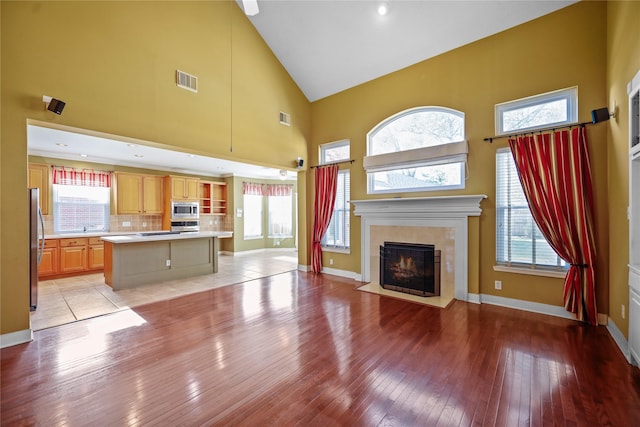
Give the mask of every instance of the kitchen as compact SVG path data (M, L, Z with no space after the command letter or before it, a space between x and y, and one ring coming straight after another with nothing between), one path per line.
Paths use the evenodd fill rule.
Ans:
M242 185L244 181L267 183L286 183L296 188L295 171L286 171L222 161L216 161L196 155L155 148L126 138L118 142L112 135L104 135L79 129L57 129L48 124L32 123L28 125L29 157L29 187L40 188L40 205L43 215L42 221L45 238L38 270L40 292L36 309L31 315L35 330L71 321L105 311L110 312L120 308L173 297L183 292L192 292L297 268L296 231L284 238L265 235L263 239L245 240L243 236ZM172 233L216 234L221 255L234 255L219 257L220 272L187 281L194 286L188 289L183 283L176 291L176 282L183 278L172 277L133 289L114 290L105 281L105 239L119 235ZM103 182L107 193L81 209L70 209L65 203L74 199L74 194L64 194L75 186L58 185L64 179L87 177L96 181L88 183L94 191ZM45 310L46 299L55 300L50 310ZM142 288L148 290L148 295L142 296ZM160 159L168 163L162 166Z

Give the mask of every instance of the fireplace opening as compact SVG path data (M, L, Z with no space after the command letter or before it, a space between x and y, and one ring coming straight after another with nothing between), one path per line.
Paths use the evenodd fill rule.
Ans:
M385 289L403 292L421 296L440 296L440 266L441 251L435 249L434 245L428 244L385 242L380 247L380 285Z

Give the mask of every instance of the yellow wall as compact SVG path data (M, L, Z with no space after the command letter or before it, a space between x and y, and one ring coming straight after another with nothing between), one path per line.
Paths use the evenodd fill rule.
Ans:
M470 264L469 291L562 306L562 279L495 272L495 150L508 145L504 139L488 144L482 138L494 135L494 104L572 86L579 87L579 121L590 121L590 111L607 105L605 63L606 5L602 2L581 2L565 9L337 94L312 103L311 163L316 165L319 144L348 138L351 143L351 157L356 161L351 167L351 200L373 198L366 194L366 175L362 166L362 159L366 154L366 135L376 124L396 113L417 106L443 106L462 111L466 114L466 134L469 144L469 177L464 190L380 195L379 198L469 194L485 194L489 197L482 202L483 212L477 223L473 219L470 228L471 255L479 254ZM598 227L598 294L599 312L607 313L608 308L608 241L606 124L588 127L592 150ZM324 255L334 259L333 268L361 272L360 217L351 216L351 233L352 251L347 255L333 253ZM494 290L494 280L502 280L503 291ZM311 210L313 201L311 196L306 207ZM312 183L307 190L312 194Z
M29 329L28 290L27 168L26 121L31 119L140 139L152 145L278 168L292 168L298 155L305 158L310 129L310 104L234 1L181 2L19 2L1 1L1 103L0 202L1 334ZM200 77L198 94L177 88L175 82L176 68ZM44 110L43 95L60 98L67 103L63 115L57 116ZM279 125L279 111L291 113L292 127Z
M608 146L609 175L608 179L610 223L609 236L611 249L609 258L610 270L609 282L610 290L610 307L609 315L621 331L628 337L628 311L629 305L628 270L627 266L629 259L629 224L627 218L629 171L628 167L629 157L629 110L627 90L627 84L640 69L640 2L629 2L609 1L607 5L607 76L608 104L610 109L617 104L617 117L609 121ZM626 307L626 319L622 318L621 305Z

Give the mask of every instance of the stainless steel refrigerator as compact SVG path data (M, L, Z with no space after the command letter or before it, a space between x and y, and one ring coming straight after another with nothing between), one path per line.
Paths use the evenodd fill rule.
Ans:
M38 269L44 248L44 225L42 213L39 206L39 188L29 188L29 218L30 240L30 278L29 282L30 292L30 310L34 311L37 307Z

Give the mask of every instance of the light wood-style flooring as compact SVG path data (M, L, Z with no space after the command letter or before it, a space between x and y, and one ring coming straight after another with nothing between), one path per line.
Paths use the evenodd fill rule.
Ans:
M361 283L333 276L293 271L150 304L35 332L33 342L1 350L1 421L3 425L136 426L140 425L177 426L541 426L640 426L640 372L628 364L604 327L592 327L564 319L499 307L456 301L444 309L355 290Z

